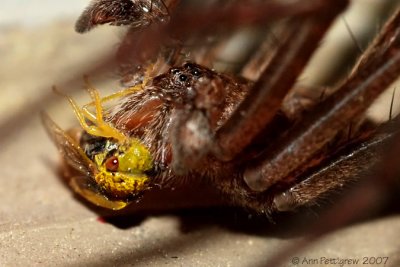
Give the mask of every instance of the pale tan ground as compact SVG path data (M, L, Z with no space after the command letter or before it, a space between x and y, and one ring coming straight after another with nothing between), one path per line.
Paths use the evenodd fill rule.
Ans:
M297 221L295 216L284 219L282 225L276 225L266 222L262 228L259 222L249 222L241 215L235 216L235 211L228 212L212 209L193 209L189 212L162 212L155 215L144 206L141 213L132 213L119 221L115 219L114 224L101 222L97 212L76 199L57 173L58 159L57 151L46 135L39 120L39 111L44 109L65 128L76 123L70 109L63 99L52 94L50 89L53 84L67 87L62 90L75 90L74 95L83 103L88 101L80 89L83 83L67 84L68 80L82 75L83 70L95 63L99 55L114 48L120 37L116 29L104 28L84 36L72 32L73 23L68 21L32 30L14 28L2 29L0 37L0 162L0 266L218 266L262 266L266 259L285 246L301 238L304 233L294 231ZM363 221L331 234L306 251L299 254L300 266L326 266L319 261L321 257L340 259L357 259L360 263L343 266L362 266L363 257L389 257L386 266L400 266L400 214ZM101 88L113 88L96 77L94 82ZM113 73L108 73L104 80L111 80L116 87L116 78ZM294 266L289 258L284 266Z

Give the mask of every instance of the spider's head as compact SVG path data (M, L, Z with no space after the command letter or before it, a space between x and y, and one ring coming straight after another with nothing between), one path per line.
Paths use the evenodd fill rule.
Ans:
M165 73L153 78L152 83L154 87L161 88L164 100L171 102L179 106L186 105L194 99L198 95L199 91L199 84L207 80L211 80L217 78L217 74L211 70L197 64L189 62L185 62L182 66L178 67L174 67Z

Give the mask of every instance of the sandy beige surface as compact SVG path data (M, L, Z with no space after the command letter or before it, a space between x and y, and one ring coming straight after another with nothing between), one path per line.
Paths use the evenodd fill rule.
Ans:
M72 93L82 104L88 100L81 89L83 81L70 82L102 59L97 57L114 49L120 37L120 33L111 28L100 29L88 35L78 35L73 32L73 23L68 21L45 26L38 29L9 28L2 30L0 37L0 156L0 266L264 266L264 262L279 250L303 237L304 233L296 231L297 217L293 215L282 219L282 223L274 224L267 221L248 218L240 212L226 209L191 209L177 212L173 211L154 212L153 204L169 209L168 200L171 196L155 198L157 203L151 203L151 197L140 208L140 212L134 210L122 217L111 217L106 221L100 218L103 214L79 201L65 185L60 177L57 166L59 162L57 151L47 136L39 120L39 110L45 110L65 128L75 124L75 119L67 103L51 92L51 85L56 84L64 90ZM391 213L387 216L362 221L331 234L307 250L285 261L285 266L295 266L293 258L298 256L300 266L342 266L338 264L324 264L322 258L341 260L359 260L343 266L363 266L364 257L388 257L386 265L380 264L371 266L400 266L400 215ZM117 88L116 75L112 71L93 78L98 88ZM176 206L186 204L175 200Z

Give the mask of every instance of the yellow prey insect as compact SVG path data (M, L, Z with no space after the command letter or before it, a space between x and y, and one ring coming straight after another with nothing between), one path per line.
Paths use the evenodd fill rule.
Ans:
M80 108L71 97L65 96L70 103L76 115L83 130L81 135L85 135L92 139L91 146L96 148L89 151L83 148L79 140L66 132L53 122L47 114L42 113L42 119L44 126L66 162L73 169L79 173L71 177L69 182L74 191L95 205L115 210L124 208L145 190L150 188L149 179L145 172L151 170L153 166L152 158L148 149L138 139L128 137L111 125L103 120L103 111L102 102L135 91L143 87L143 83L129 89L101 99L97 91L86 81L88 90L93 102ZM96 111L95 115L88 110L87 106L94 106Z

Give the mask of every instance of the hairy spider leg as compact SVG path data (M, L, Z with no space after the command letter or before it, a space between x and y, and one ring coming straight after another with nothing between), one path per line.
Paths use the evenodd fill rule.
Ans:
M241 103L225 124L220 127L216 134L216 144L213 151L216 156L221 159L227 161L234 159L244 148L250 144L257 134L271 122L280 108L284 98L295 83L297 78L301 73L327 30L335 18L348 4L347 0L330 1L321 6L319 11L312 14L306 18L297 18L291 22L293 26L288 30L288 35L286 39L280 46L273 57L252 88L249 94Z
M367 140L362 140L356 141L353 145L349 143L343 151L338 155L321 164L318 169L306 176L306 178L297 183L288 189L274 196L273 203L273 209L279 211L287 211L294 210L301 206L311 206L315 205L316 200L322 198L334 190L339 189L352 182L356 182L363 175L365 175L365 166L373 166L379 162L380 158L379 156L384 152L384 148L392 141L394 134L393 129L383 129L383 132L379 131L371 136L369 134ZM391 123L390 121L381 128L389 128Z
M398 177L400 177L400 166L398 163L398 152L400 149L400 135L398 131L396 133L392 133L389 142L384 141L383 147L379 148L385 150L385 153L381 154L382 158L377 164L368 169L371 171L363 174L365 179L359 186L352 188L350 192L336 201L333 207L322 214L319 220L311 225L307 225L305 230L308 232L307 237L299 241L284 247L281 251L271 257L263 266L278 266L284 264L284 260L288 259L292 255L297 255L313 244L327 233L332 232L368 214L373 214L382 208L383 204L393 200L393 196L398 196ZM392 126L395 130L399 129L399 117L396 117Z
M256 191L264 191L277 182L287 178L301 166L305 165L331 140L355 118L359 118L377 97L381 93L400 75L400 33L398 29L400 22L400 9L385 26L382 32L375 40L358 62L348 78L339 85L335 93L316 105L312 112L308 113L301 122L293 128L289 134L276 143L277 145L270 150L275 152L271 155L266 155L247 168L244 174L245 181L250 188Z

